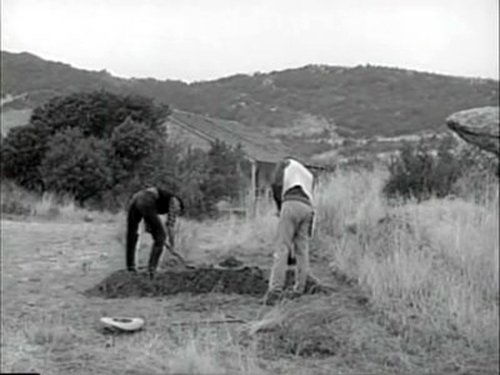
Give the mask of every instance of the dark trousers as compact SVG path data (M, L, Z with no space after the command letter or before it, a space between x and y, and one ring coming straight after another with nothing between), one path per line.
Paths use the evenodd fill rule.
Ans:
M148 268L149 272L155 272L166 240L166 234L157 211L156 203L158 198L153 191L144 190L139 192L134 195L129 206L127 218L126 258L126 265L128 270L135 270L135 255L138 238L138 231L141 220L145 221L146 227L152 236L154 241L151 250Z

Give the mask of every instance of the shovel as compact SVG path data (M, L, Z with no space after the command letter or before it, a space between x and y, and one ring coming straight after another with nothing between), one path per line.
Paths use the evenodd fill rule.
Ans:
M170 247L170 245L165 242L165 247L170 254L171 254L182 263L183 266L187 268L194 268L193 266L189 266L185 259L178 253Z

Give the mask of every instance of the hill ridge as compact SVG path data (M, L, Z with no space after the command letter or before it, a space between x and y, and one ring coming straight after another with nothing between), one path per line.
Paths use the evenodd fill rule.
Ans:
M212 80L187 83L179 80L160 80L152 78L125 78L115 77L105 70L94 71L75 68L68 64L49 61L27 52L19 53L1 51L2 63L2 77L1 86L2 98L25 94L22 98L3 103L1 111L33 109L55 95L66 95L75 91L106 90L120 94L147 96L181 110L214 118L238 122L259 131L272 134L287 147L300 148L303 153L311 155L328 152L343 139L366 140L377 136L388 138L430 132L446 132L445 119L452 113L469 108L496 105L499 101L498 79L459 77L392 67L386 67L367 64L351 67L316 64L265 73L237 74Z

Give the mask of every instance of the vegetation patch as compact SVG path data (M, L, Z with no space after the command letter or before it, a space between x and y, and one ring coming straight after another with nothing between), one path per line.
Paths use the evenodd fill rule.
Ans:
M412 366L410 356L402 350L399 337L390 333L382 326L376 323L375 314L371 309L356 293L355 288L351 288L349 293L345 293L347 289L331 296L317 297L311 297L306 301L297 300L282 305L277 309L269 311L263 318L251 327L251 333L256 334L260 349L265 357L267 352L284 356L290 355L316 359L329 358L335 362L335 368L341 370L349 368L349 363L355 361L358 365L358 370L374 371L375 368L377 374L396 369L408 372Z

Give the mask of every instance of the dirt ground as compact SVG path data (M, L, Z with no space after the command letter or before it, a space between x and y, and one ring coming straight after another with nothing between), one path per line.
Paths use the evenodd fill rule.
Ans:
M114 298L141 297L153 297L166 296L181 293L199 294L212 293L237 294L263 297L267 290L268 284L267 272L258 266L249 267L232 256L216 265L195 267L189 267L179 264L157 272L152 279L144 269L134 274L123 270L114 272L93 287L85 291L85 295L93 297ZM305 294L328 294L328 287L320 284L317 280L309 277L306 283ZM294 281L294 270L287 270L285 289L292 289ZM220 265L227 264L231 259L239 263L240 267L221 267Z
M331 273L324 259L313 259L313 271L321 279L334 287L330 295L308 295L274 309L262 305L261 298L266 286L267 269L271 262L271 254L240 251L234 255L248 268L227 269L207 268L207 264L216 264L225 254L190 252L190 262L204 271L164 272L153 284L142 275L131 276L122 271L124 258L122 245L117 237L119 223L71 223L31 222L3 220L1 224L2 256L2 372L36 371L45 374L128 374L151 373L134 356L152 349L155 344L174 345L173 338L190 329L190 334L206 330L218 335L229 331L232 343L241 347L242 353L254 348L259 373L333 374L388 373L414 373L421 358L403 350L396 334L378 323L378 317L370 308L369 300L353 283ZM103 333L98 320L103 316L135 316L145 319L145 329L135 334L112 337ZM280 311L284 320L273 330L263 329L261 334L250 335L243 325L225 325L219 328L203 323L209 320L237 319L248 323L260 321L275 311ZM440 373L454 373L453 368L442 367ZM171 285L169 290L159 290L157 285ZM186 293L193 286L199 293ZM307 321L310 325L299 325L300 321Z

